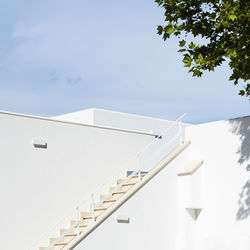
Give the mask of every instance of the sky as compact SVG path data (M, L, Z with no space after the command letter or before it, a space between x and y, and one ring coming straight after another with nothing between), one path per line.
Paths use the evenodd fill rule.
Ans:
M99 108L172 120L177 119L182 113L187 113L185 122L199 123L250 115L250 102L247 98L238 96L239 87L234 86L228 79L230 75L230 70L226 64L212 72L205 73L202 78L194 78L183 65L181 54L177 52L178 48L178 41L174 38L164 42L161 37L157 35L157 25L162 24L164 20L163 9L157 7L153 0L128 0L124 1L106 0L4 0L0 0L0 110L49 117L90 108Z

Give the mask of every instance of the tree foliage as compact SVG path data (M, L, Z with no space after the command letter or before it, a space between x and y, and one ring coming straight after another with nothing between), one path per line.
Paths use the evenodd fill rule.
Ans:
M228 58L229 65L232 71L230 78L236 86L241 80L244 84L239 93L240 95L250 97L250 85L248 81L250 78L250 28L250 0L155 0L159 7L164 8L166 24L158 26L158 33L165 40L173 36L179 37L179 44L180 48L179 52L183 53L183 60L184 66L189 68L189 72L192 72L193 76L200 77L204 71L214 71L215 67L220 65ZM191 34L194 37L200 37L205 38L204 44L199 44L192 42L187 42L187 34Z

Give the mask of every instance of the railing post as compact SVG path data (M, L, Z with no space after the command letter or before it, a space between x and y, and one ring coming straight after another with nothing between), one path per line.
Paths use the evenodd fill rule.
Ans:
M180 119L178 123L179 127L180 140L180 144L183 144L183 137L182 124L182 120Z
M94 197L94 193L91 194L92 201L90 202L92 202L91 209L92 221L95 222L95 208Z
M140 166L141 168L140 163L140 157L139 159L140 155L138 153L137 158L137 163L138 175L139 183L141 180L141 169Z
M76 209L77 215L77 234L79 237L80 233L80 218L79 205Z

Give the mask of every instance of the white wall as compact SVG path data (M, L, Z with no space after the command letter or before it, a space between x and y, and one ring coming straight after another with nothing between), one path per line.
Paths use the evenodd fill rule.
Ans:
M0 144L1 160L0 193L1 198L0 215L1 249L8 249L15 250L26 249L36 240L47 231L82 200L116 171L130 157L155 138L154 137L140 134L98 128L64 123L37 118L27 117L4 113L0 113ZM48 144L47 149L35 148L31 142L35 139L44 139Z
M174 161L147 184L74 249L81 250L85 249L92 250L100 249L104 250L127 249L135 250L139 249L150 250L154 249L181 250L250 250L250 244L250 127L250 117L226 121L222 121L194 126L186 128L187 138L191 140L191 146ZM177 177L176 172L191 161L204 159L204 165L191 176ZM131 223L125 224L116 223L115 214L128 215ZM185 208L202 208L201 213L195 221Z
M118 210L116 213L130 216L130 224L118 224L114 219L114 214L109 218L75 248L92 250L101 249L128 249L205 250L250 250L250 117L191 126L186 128L186 136L192 143L190 147L158 175L154 178ZM149 142L153 140L152 136L122 131L63 123L50 120L0 113L0 134L1 170L0 181L1 203L0 214L1 245L3 249L25 249L36 239L49 229L84 197L114 172L127 159ZM191 161L201 159L205 161L203 165L192 177L177 177L176 172ZM35 138L47 140L48 145L47 149L34 148L30 141ZM203 208L198 220L193 220L185 208Z
M188 245L183 249L194 250L192 249L201 250L250 250L250 172L250 117L243 118L226 121L215 122L202 125L193 126L186 129L186 136L192 140L192 147L190 147L190 158L202 158L204 161L204 166L196 173L201 175L201 183L200 188L202 196L202 211L197 221L186 221L186 228L195 227L193 236L195 240L195 249Z

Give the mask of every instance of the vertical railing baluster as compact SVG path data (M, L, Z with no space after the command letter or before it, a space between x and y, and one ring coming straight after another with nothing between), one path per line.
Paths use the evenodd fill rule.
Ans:
M92 204L91 207L92 221L95 222L95 206L94 199L94 195L92 192L91 196L92 202L91 200Z
M140 157L139 153L137 156L137 167L138 173L135 174L138 174L139 182L141 181L141 171L140 160L139 156Z
M182 125L182 120L180 119L178 123L179 127L180 143L181 145L183 142L183 138Z
M79 237L80 233L80 218L79 205L76 209L77 215L77 234Z

